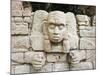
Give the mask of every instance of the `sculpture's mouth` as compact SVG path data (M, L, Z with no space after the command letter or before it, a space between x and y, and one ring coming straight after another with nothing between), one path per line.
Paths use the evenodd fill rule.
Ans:
M53 38L54 39L58 39L61 38L57 35L54 35Z

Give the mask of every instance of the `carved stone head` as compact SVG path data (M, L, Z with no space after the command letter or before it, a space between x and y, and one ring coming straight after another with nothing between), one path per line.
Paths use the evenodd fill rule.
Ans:
M66 21L66 17L64 12L58 11L53 11L49 13L47 19L47 21L46 22L43 30L45 38L45 46L46 44L45 48L46 47L45 49L48 53L51 49L51 45L55 43L55 44L62 43L63 49L65 49L65 46L69 45L67 44L68 38L67 34Z
M84 54L86 54L84 50L81 51L75 50L71 51L70 50L70 55L71 59L70 57L70 63L73 64L79 63L83 60L86 59L86 55Z

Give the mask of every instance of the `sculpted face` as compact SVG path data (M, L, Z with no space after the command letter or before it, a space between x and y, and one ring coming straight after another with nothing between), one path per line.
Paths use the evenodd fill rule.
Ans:
M51 42L56 42L54 43L58 42L57 43L62 41L64 37L64 33L66 32L66 27L65 14L62 12L57 11L49 13L48 20L48 32L49 38Z
M71 51L70 54L71 58L71 62L72 64L75 63L80 63L80 61L86 58L85 55L86 54L85 51L81 51L75 50L76 51Z

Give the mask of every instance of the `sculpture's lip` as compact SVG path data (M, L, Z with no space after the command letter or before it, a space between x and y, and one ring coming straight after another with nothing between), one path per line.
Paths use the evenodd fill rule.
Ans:
M53 38L58 39L60 37L58 36L53 36Z

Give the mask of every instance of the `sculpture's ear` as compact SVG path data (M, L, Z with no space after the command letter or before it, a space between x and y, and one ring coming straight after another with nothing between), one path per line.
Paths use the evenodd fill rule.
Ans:
M43 29L42 27L43 31L43 34L46 35L47 35L47 20L44 20L43 23Z

